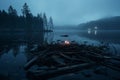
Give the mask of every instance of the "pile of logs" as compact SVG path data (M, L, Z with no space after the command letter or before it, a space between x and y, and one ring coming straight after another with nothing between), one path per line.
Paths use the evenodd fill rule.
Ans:
M73 73L81 70L88 69L97 65L100 65L105 66L112 69L120 72L120 58L118 57L116 57L110 56L109 48L108 45L103 44L98 46L83 44L78 44L74 42L70 42L69 44L60 43L54 44L50 44L46 46L39 46L34 50L30 52L36 55L36 56L28 62L26 64L24 68L25 68L27 75L29 78L37 80L37 79L41 79L45 80L49 78L51 78L62 75L70 73Z

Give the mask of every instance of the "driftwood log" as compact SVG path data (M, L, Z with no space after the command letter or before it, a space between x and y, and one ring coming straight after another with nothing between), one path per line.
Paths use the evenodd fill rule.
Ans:
M105 55L110 51L107 52L108 47L104 46L106 45L97 46L82 44L81 45L77 44L64 45L62 44L51 44L45 47L44 45L45 50L43 50L43 46L42 49L37 48L39 49L35 50L39 52L36 53L39 54L34 57L34 58L27 62L27 63L24 67L26 71L27 75L29 78L42 79L46 79L62 75L70 73L73 73L82 70L90 68L95 66L96 65L105 66L111 69L118 71L120 71L120 58L118 57L114 57L109 55ZM39 66L43 66L41 65L47 66L47 69L37 70L32 70L31 67L35 65L36 63ZM51 66L53 67L55 68L51 68ZM114 62L111 61L115 60L114 61ZM41 50L42 50L44 51L40 51ZM34 52L33 50L32 53Z
M34 80L43 79L47 79L55 77L66 74L71 73L77 72L85 69L88 69L94 66L96 64L92 63L85 63L81 64L75 65L59 68L54 70L54 69L42 72L38 70L36 71L29 71L27 72L29 77L36 79ZM35 73L35 74L34 75L34 73Z

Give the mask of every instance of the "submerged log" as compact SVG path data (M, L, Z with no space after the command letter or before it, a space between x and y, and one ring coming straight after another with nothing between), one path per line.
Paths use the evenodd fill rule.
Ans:
M38 59L39 56L37 56L35 57L27 63L25 64L24 69L27 70L33 65L35 64L37 59Z
M89 68L90 68L96 65L105 66L114 70L120 71L120 70L117 64L111 62L110 60L115 60L119 62L120 60L120 58L118 57L112 57L108 55L106 55L106 51L105 48L107 47L99 46L100 47L96 46L84 45L72 44L68 45L56 44L51 44L45 47L44 45L45 50L41 53L40 50L42 50L38 48L38 53L40 53L26 64L25 67L27 73L29 77L34 78L36 79L34 80L45 79L46 79L62 75L70 73L72 73ZM46 66L47 66L48 69L41 69L33 70L29 67L34 66L35 62L39 67ZM62 59L64 60L59 60ZM53 67L55 68L50 68Z
M29 77L31 77L37 79L47 79L58 76L70 73L78 72L78 71L91 68L92 67L96 65L93 63L84 63L82 64L75 65L64 67L62 67L54 70L44 71L43 72L36 70L38 71L29 71L31 70L27 71Z
M25 64L24 69L27 70L36 63L37 60L44 54L48 51L48 49L42 52L38 55L36 56Z
M53 56L51 57L55 60L54 61L61 65L67 65L63 62L65 61L59 60L61 59L57 56Z

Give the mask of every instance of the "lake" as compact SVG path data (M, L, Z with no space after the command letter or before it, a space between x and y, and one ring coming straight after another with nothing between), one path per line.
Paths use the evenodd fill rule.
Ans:
M82 43L87 42L87 44L98 45L101 43L109 43L110 47L111 45L111 51L114 53L111 55L116 56L120 56L120 31L116 30L112 31L101 31L97 30L93 31L83 31L73 30L69 31L63 30L55 30L54 32L48 33L43 33L37 32L33 34L34 33L31 33L27 34L22 32L10 33L0 33L0 78L3 80L29 80L26 76L26 74L23 68L26 62L33 58L33 54L30 53L30 50L34 48L36 45L40 45L45 43L46 42L50 43L54 41L60 40L64 41L66 40L71 41L75 41L79 43ZM93 73L92 70L87 70L80 73L76 73L76 75L72 74L65 75L55 78L49 80L78 80L82 79L89 80L113 80L117 79L120 75L117 71L114 71L105 67L101 66L102 70L103 68L103 74L105 75L98 75ZM91 73L93 77L87 78L82 74L88 74ZM60 35L68 35L68 37L64 37ZM116 53L115 54L115 49L118 52Z

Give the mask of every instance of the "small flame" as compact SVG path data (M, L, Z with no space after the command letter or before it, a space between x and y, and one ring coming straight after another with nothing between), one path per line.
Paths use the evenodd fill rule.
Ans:
M70 44L70 42L66 40L65 39L65 44L68 45Z

